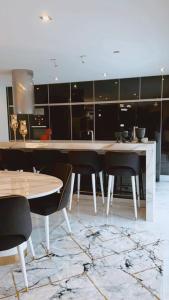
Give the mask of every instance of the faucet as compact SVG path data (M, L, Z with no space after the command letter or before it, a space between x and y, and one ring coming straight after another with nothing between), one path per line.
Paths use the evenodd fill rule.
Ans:
M93 130L88 130L87 133L89 136L91 133L91 139L93 142L94 138L94 134Z

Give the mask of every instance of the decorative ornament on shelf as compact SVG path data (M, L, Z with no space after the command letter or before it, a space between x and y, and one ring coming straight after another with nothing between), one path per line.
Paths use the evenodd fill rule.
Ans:
M16 131L18 127L17 115L16 114L12 114L11 116L10 114L10 126L12 129L14 133L14 139L16 143Z
M19 121L20 123L19 131L23 138L24 143L25 142L25 138L28 132L26 122L26 120L21 120Z

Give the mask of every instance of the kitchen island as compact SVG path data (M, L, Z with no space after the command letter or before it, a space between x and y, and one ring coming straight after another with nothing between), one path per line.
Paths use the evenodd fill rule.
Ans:
M136 152L142 155L145 155L146 159L146 219L148 221L154 221L155 193L156 161L156 142L152 141L145 143L119 143L111 141L79 141L71 140L62 141L64 140L58 141L51 140L49 141L29 141L29 140L25 142L20 141L14 142L0 142L0 148L3 149L24 149L24 150L28 149L32 150L37 149L47 149L60 150L66 152L70 150L93 150L99 153L103 154L107 151L117 151L132 152Z

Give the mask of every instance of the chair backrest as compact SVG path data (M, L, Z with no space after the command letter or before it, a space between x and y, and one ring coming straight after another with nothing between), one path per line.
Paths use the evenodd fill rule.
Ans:
M58 204L58 210L62 209L66 207L70 199L71 181L72 170L72 166L70 164L56 163L54 165L47 169L47 168L43 170L43 174L44 173L48 175L54 176L62 180L63 184L63 186L60 192L60 200Z
M116 169L120 168L123 169L123 168L126 169L128 168L134 171L135 174L139 174L140 166L140 161L139 157L137 153L133 153L115 152L110 152L112 151L105 153L105 168L108 174L109 172L109 170L113 168Z
M99 160L99 156L97 152L88 150L86 151L70 151L68 154L70 164L72 164L74 166L85 166L93 168L93 170L95 170L99 169L100 162Z
M6 243L6 238L12 238L12 236L18 236L22 237L23 242L24 241L28 240L32 230L32 225L28 200L25 197L17 195L9 195L11 196L0 197L0 250L3 250L3 240L5 240L5 245Z

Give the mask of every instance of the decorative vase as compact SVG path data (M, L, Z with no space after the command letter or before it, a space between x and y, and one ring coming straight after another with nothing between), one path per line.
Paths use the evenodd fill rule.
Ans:
M16 131L18 127L17 115L16 114L12 114L11 116L10 114L10 126L12 129L14 133L14 139L16 143Z
M136 137L137 137L139 142L141 142L142 138L144 138L146 130L146 128L136 128Z
M28 132L26 122L26 120L21 120L19 121L20 123L19 131L23 138L23 139L25 143L25 138Z

